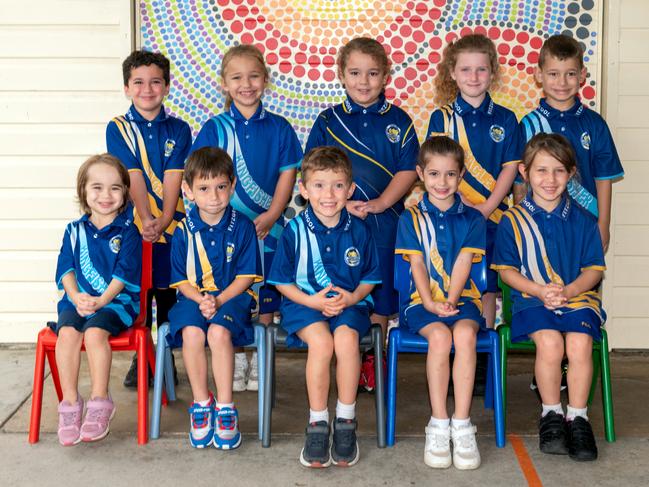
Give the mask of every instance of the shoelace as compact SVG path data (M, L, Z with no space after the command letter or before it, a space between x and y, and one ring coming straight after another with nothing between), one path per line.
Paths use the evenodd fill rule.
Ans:
M207 426L208 422L208 413L204 411L198 411L192 413L192 423L194 428L202 428Z
M61 416L63 424L63 427L66 427L74 425L78 422L80 415L78 412L70 412L66 413L62 413Z
M433 441L434 448L438 449L441 448L448 448L449 441L450 437L448 435L442 434L431 434Z
M336 439L336 443L341 446L346 447L351 446L354 442L354 429L339 429L335 431Z
M233 430L235 425L235 419L234 414L226 414L218 416L218 421L219 429L224 430Z
M105 421L110 417L109 408L101 408L92 408L88 409L87 414L87 421L97 423Z
M308 448L315 448L321 450L325 448L328 437L328 435L321 433L312 433L308 435Z
M454 446L458 447L463 450L471 450L476 449L477 445L474 432L473 434L468 432L463 432L464 434L455 437L454 440L455 445ZM472 431L473 427L465 428Z

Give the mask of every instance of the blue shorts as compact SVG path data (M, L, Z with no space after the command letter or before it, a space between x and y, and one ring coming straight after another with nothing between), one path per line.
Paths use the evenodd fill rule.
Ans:
M359 336L359 340L367 333L371 325L369 315L369 309L364 306L354 306L344 309L340 315L333 317L327 317L317 310L298 304L284 298L282 302L281 309L282 316L281 325L288 333L287 341L286 343L288 347L295 347L302 343L296 333L302 329L316 322L328 322L332 334L338 326L345 325L357 331Z
M170 333L168 337L168 342L171 347L179 347L182 343L182 329L187 326L195 326L201 329L206 335L210 324L216 324L230 330L233 346L242 346L251 344L254 340L254 329L251 323L251 312L254 302L251 296L244 292L223 304L212 318L208 319L204 318L200 311L198 303L186 298L180 294L176 303L169 312L169 319Z
M108 331L110 335L115 336L128 328L114 311L107 309L100 309L91 316L83 317L79 315L75 309L64 309L59 312L58 319L54 332L58 335L61 328L69 325L82 334L90 328L98 328Z
M374 304L373 312L379 315L388 316L398 313L398 294L394 287L394 248L377 248L380 265L382 283L374 287L371 294Z
M281 302L281 294L277 291L276 287L270 284L264 284L259 291L259 314L273 313L279 310Z
M406 320L406 326L408 330L414 333L418 333L424 327L431 323L440 322L452 327L458 320L467 319L477 322L480 328L485 328L486 324L478 307L472 302L466 302L459 307L460 312L456 315L448 317L441 317L425 309L423 305L419 304L408 307L404 312Z
M566 313L558 314L542 306L537 306L525 309L515 313L512 317L512 343L529 339L529 335L540 330L555 330L563 333L570 332L585 333L591 335L594 341L601 341L601 336L600 329L602 322L601 318L592 309L584 308Z
M157 242L152 245L152 287L158 289L164 289L169 288L170 282L170 276L171 266L170 261L171 243L163 243Z
M491 269L495 248L495 237L497 228L497 224L488 219L487 223L486 244L486 255L485 255L487 267L487 286L483 293L495 293L499 291L498 282L498 274L496 270Z

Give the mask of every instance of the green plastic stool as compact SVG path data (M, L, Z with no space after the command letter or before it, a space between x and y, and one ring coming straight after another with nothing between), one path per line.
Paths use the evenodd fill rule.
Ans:
M593 342L593 377L588 402L589 407L592 402L597 384L598 376L601 376L602 398L605 427L605 437L607 442L616 442L615 432L609 355L608 346L608 339L606 330L601 327L601 342ZM531 341L512 343L511 338L511 320L512 316L510 288L500 281L500 285L502 292L502 323L497 329L500 340L503 404L503 408L506 418L507 404L507 355L509 350L516 350L535 351L535 344Z

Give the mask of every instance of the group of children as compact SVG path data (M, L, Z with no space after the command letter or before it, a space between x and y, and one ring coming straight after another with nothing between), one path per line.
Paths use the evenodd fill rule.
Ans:
M242 442L232 392L247 387L236 348L252 342L251 315L258 299L261 322L269 324L278 310L290 340L300 339L307 344L306 383L310 410L300 462L306 467L352 466L360 459L356 433L356 399L362 364L358 342L374 322L386 327L388 318L401 311L401 325L423 336L429 343L426 367L432 413L425 430L424 463L434 468L476 469L481 460L469 415L476 367L476 333L482 327L494 327L497 277L512 288L514 340L533 339L537 350L535 372L542 403L539 446L544 453L568 454L575 460L594 460L598 453L585 406L592 375L591 350L604 318L597 286L602 278L611 204L611 180L623 174L606 122L575 97L585 76L580 43L562 34L548 39L541 50L536 76L547 96L519 125L513 112L495 103L488 92L498 81L498 55L491 39L471 34L447 45L435 83L437 108L431 116L426 140L420 148L410 116L384 98L391 67L383 46L371 38L355 38L340 49L337 65L346 100L320 113L309 136L304 157L294 130L284 118L266 111L261 99L270 77L261 52L249 44L230 48L221 62L221 86L226 96L226 110L205 123L192 145L188 124L166 114L162 103L169 90L169 62L160 54L136 51L124 61L124 90L134 103L126 114L107 125L108 154L91 158L80 168L76 190L84 216L67 227L57 268L57 283L66 291L59 304L57 358L64 398L59 407L59 440L64 446L105 437L115 409L107 389L111 356L108 338L130 326L138 311L141 239L154 242L154 289L159 322L169 320L173 345L180 346L192 393L189 439L193 447L237 448ZM393 283L395 253L410 263L409 303L400 310ZM93 392L86 404L77 390L80 348L83 339L88 353ZM285 225L283 212L291 196L298 168L302 169L298 188L308 207ZM471 266L484 258L491 267L483 295L470 277ZM335 354L338 398L332 422L327 407L331 361ZM566 415L560 401L561 360L568 356L569 401ZM419 178L425 195L415 207L404 209L402 200ZM454 383L454 413L450 419L446 404L451 375ZM206 342L210 350L216 394L210 393ZM195 206L185 214L180 189ZM255 389L256 373L249 371L247 383ZM250 287L264 280L258 297ZM512 187L518 203L510 209Z

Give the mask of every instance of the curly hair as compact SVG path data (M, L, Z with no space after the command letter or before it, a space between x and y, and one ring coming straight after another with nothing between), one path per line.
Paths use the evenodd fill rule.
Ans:
M383 74L389 75L391 66L390 61L382 45L374 39L366 37L360 37L351 40L338 50L337 60L336 62L340 73L344 73L347 62L352 52L357 51L370 56L380 67Z

